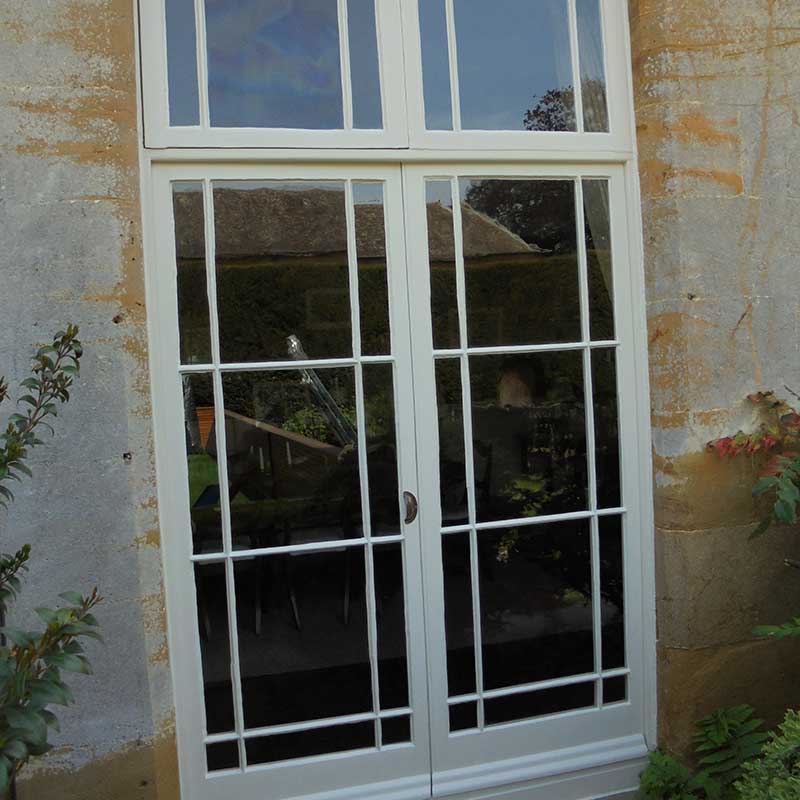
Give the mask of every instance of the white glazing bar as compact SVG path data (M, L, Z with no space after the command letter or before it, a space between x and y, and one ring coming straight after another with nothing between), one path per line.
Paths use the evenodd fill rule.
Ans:
M207 130L210 126L210 117L208 91L208 72L205 6L205 0L195 0L194 4L195 18L197 67L200 126L202 130Z
M351 71L349 50L350 50L349 40L347 0L337 0L339 37L340 60L344 130L349 132L353 127L353 112Z
M570 39L571 63L573 76L574 98L576 121L576 130L579 132L584 132L583 107L582 102L582 90L580 70L579 51L579 42L577 20L577 13L576 0L567 0Z
M484 726L484 714L482 697L483 683L482 645L478 561L477 533L474 527L476 520L476 506L474 480L474 460L472 448L471 388L468 357L466 351L468 336L466 314L466 286L461 207L458 177L452 177L451 182L451 199L453 211L454 243L456 266L456 283L459 326L459 336L462 353L460 358L462 391L462 416L464 431L465 461L465 476L467 492L470 547L470 577L472 600L476 689L479 697L477 705L477 716L478 728L482 730Z
M495 346L466 348L465 350L458 349L434 350L433 354L435 358L449 358L456 357L465 353L469 355L505 355L510 354L578 350L589 347L594 348L604 347L611 348L619 346L620 342L616 340L604 340L593 342L588 341L572 342L562 342L519 345Z
M236 550L231 553L204 553L191 556L192 562L221 562L227 559L235 561L261 556L270 556L297 553L310 553L364 546L368 540L362 537L351 539L343 539L294 545ZM382 536L377 540L382 544L403 541L403 535L393 535L389 536Z
M590 522L590 538L594 665L596 671L601 669L602 605L600 591L599 523L596 515L597 505L597 490L592 367L592 351L587 347L583 352L584 396L585 411L589 506L593 513ZM588 265L586 247L583 190L582 178L575 179L575 198L579 270L579 287L582 337L587 342L590 338L590 315ZM603 686L602 680L597 679L595 701L598 706L602 705Z
M516 695L583 683L587 683L601 679L626 676L630 674L630 670L625 667L601 673L597 672L585 673L577 675L540 681L495 689L484 690L483 695L484 699L489 699ZM468 702L474 702L479 699L477 693L469 693L448 698L447 702L449 706L458 705Z
M451 101L451 107L453 132L461 131L460 97L458 70L457 41L455 26L454 0L445 0L447 39ZM458 192L455 197L458 199Z
M361 360L360 303L358 276L358 261L353 188L352 181L347 180L345 184L345 197L348 267L353 355L356 360L355 369L355 388L357 443L362 513L362 531L367 544L364 551L365 565L368 646L370 661L371 683L376 745L380 749L382 742L382 727L378 713L380 709L377 640L377 611L375 597L375 586L373 552L371 541L371 518L370 514L363 370Z
M215 403L214 411L217 446L217 463L219 476L221 513L223 534L223 548L226 553L232 552L232 538L228 476L227 471L227 452L223 389L221 374L218 368L220 357L216 278L215 233L213 194L213 186L208 178L203 183L206 270L210 326L212 360L215 368L213 372ZM233 692L235 732L240 735L243 729L243 708L239 659L239 648L233 563L226 559L225 568L230 655L231 659L230 667ZM246 755L243 741L239 739L238 744L240 767L242 771L246 766Z

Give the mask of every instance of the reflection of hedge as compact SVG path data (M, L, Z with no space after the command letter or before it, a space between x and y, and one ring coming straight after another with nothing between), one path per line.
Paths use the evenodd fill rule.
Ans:
M351 355L350 311L347 266L341 256L288 258L224 266L217 271L218 303L222 358L227 362L286 358L286 335L297 334L311 359ZM469 259L466 280L470 345L474 346L580 340L578 277L575 255L521 255ZM184 361L193 353L203 355L208 351L208 316L203 265L187 261L179 266L179 301ZM380 260L359 265L362 349L366 353L386 353L388 349L388 328L385 266ZM447 336L437 339L437 347L458 346L453 265L441 262L432 269L432 311L436 329L449 331ZM614 337L610 302L599 269L590 269L590 303L595 340Z

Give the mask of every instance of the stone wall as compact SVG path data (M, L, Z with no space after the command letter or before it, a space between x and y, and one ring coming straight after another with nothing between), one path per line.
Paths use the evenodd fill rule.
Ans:
M655 479L660 742L667 748L686 751L694 720L722 704L750 702L773 723L787 703L800 704L800 683L796 680L800 647L753 640L750 631L755 624L783 621L800 609L800 576L782 565L783 554L797 553L796 531L777 531L754 543L747 540L756 513L749 495L753 469L747 460L722 462L703 448L708 440L754 424L746 394L758 389L774 389L786 396L784 384L800 390L798 351L798 253L800 249L800 140L798 122L800 87L800 10L794 0L630 0L635 97L643 207Z
M32 568L21 606L54 604L58 593L68 589L87 590L97 583L106 600L98 611L107 645L90 647L97 676L73 679L78 706L62 714L63 730L54 753L25 770L20 800L135 800L176 800L178 793L170 677L168 668L151 429L140 223L133 3L129 0L28 0L0 4L0 206L2 210L0 362L11 378L25 371L31 348L71 320L81 325L86 354L73 399L57 420L57 436L38 451L31 464L35 477L17 492L18 500L8 518L0 518L4 550L23 542L33 543Z

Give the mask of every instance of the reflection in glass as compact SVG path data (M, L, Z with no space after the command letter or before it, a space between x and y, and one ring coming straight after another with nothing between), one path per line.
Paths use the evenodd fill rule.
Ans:
M501 356L471 356L469 360L472 402L473 452L477 520L482 521L512 519L583 510L587 508L587 473L582 358L580 351L555 351Z
M361 349L364 355L385 355L391 353L390 338L386 242L383 191L383 185L379 183L353 183L353 193L358 273Z
M435 364L439 441L439 478L441 502L442 526L463 525L468 521L468 516L464 438L462 389L460 359L436 359Z
M624 578L622 519L618 516L600 516L599 521L600 555L600 588L603 601L602 610L602 669L607 670L625 666Z
M224 562L195 563L195 584L198 612L198 620L205 705L206 729L209 734L227 732L234 730L234 721L226 582Z
M206 745L207 767L209 771L228 769L239 769L239 760L238 745L236 741L225 741Z
M451 94L447 40L447 27L444 0L419 0L419 22L420 28L426 129L431 130L452 130Z
M614 338L613 285L609 207L608 184L607 180L585 179L582 182L585 225L585 235L589 289L589 303L591 340L609 340Z
M303 551L275 556L235 559L235 573L239 653L245 728L252 728L372 711L371 681L368 650L363 547L343 547L337 550L312 553Z
M470 568L470 560L469 533L454 533L442 536L442 555L443 559L445 623L447 659L448 693L450 697L475 691L475 666L474 633Z
M373 547L375 589L377 616L377 638L380 709L388 709L407 706L409 700L405 613L405 602L402 545L398 543ZM388 720L383 723L385 733Z
M575 521L482 531L478 535L484 688L491 689L590 672L593 668L593 628L589 523L586 519Z
M308 358L344 357L352 355L346 223L344 185L338 182L250 182L214 183L217 285L221 360L233 362L288 359L287 337L295 335Z
M222 530L220 500L220 486L216 456L217 451L215 425L214 393L211 375L196 373L182 376L189 491L189 499L193 553L221 552L222 548Z
M524 0L499 0L493 4L472 0L454 0L454 10L462 129L519 130L528 127L527 116L554 97L571 111L574 104L571 91L572 79L567 3L563 0L539 0L534 4ZM554 118L551 130L574 130L574 113L568 120ZM446 42L439 42L439 47L446 48Z
M236 0L205 0L210 124L221 127L265 127L319 129L342 129L343 115L337 0Z
M229 492L233 546L240 549L306 544L361 536L361 503L355 425L355 393L352 368L228 373L223 374Z
M620 457L618 427L618 411L616 369L616 350L610 349L593 349L591 355L595 427L595 448L597 492L598 508L612 508L619 507L621 503L620 468Z
M583 106L584 130L588 132L608 132L608 116L606 98L606 86L603 53L603 40L600 4L599 0L576 0L577 24L579 47L582 102Z
M378 48L376 31L375 0L347 0L348 32L350 52L350 69L353 104L353 127L361 129L382 129L381 90L379 73Z
M404 716L400 717L385 718L381 720L382 734L382 741L384 745L389 744L397 744L411 741L411 726L410 717Z
M194 0L165 0L166 34L168 61L169 121L172 126L199 125L199 94L198 90Z
M608 678L603 680L603 702L606 704L617 702L624 702L627 698L627 678L624 676Z
M470 347L527 344L581 340L574 182L565 180L460 179L462 202L462 229L465 262L468 338Z
M450 732L477 728L477 702L469 702L450 706L449 709L449 724Z
M363 374L369 496L371 531L373 536L401 534L400 522L396 426L395 422L393 364L366 364L362 366Z
M355 724L336 726L258 738L247 738L245 745L248 765L267 763L314 756L329 753L375 747L374 726L372 722Z
M176 251L179 337L181 364L209 363L211 359L209 313L207 287L204 221L204 203L201 182L174 182L172 185Z
M460 346L459 323L458 314L452 190L450 181L426 181L427 230L430 278L433 343L435 349L456 348Z
M486 725L494 725L587 707L594 706L594 683L588 682L502 697L486 699L484 707Z

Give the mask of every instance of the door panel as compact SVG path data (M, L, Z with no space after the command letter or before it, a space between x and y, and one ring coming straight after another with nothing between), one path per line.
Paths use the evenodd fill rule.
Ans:
M331 792L360 784L396 782L420 796L429 795L429 753L418 522L401 522L402 491L417 492L406 271L400 169L249 167L187 167L156 170L157 211L173 223L162 227L158 292L168 324L158 340L169 422L160 429L168 459L159 467L179 477L163 523L172 541L170 623L185 644L173 650L179 725L191 798L262 797L266 785L273 798Z
M620 419L618 397L633 373L627 322L614 312L629 302L619 276L625 262L624 191L620 172L491 165L488 169L472 166L436 172L424 167L404 167L414 344L431 719L434 794L489 769L487 762L513 762L520 775L544 753L637 734L643 724L637 652L625 644L631 632L624 616L637 587L627 585L625 565L636 558L636 518L622 504L635 485L635 464L620 458L621 444L635 435L630 420Z

